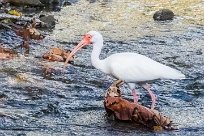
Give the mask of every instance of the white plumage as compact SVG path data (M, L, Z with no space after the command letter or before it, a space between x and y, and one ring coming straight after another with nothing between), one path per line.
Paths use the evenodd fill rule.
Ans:
M132 91L132 93L134 97L134 102L138 102L138 98L135 91L135 84L138 82L143 82L151 80L160 79L184 79L185 77L186 76L179 71L162 64L151 59L145 56L140 54L127 52L123 53L117 53L110 56L105 59L101 60L99 58L103 44L103 38L101 34L99 32L95 31L90 31L85 35L83 39L73 50L70 54L65 63L66 64L69 60L73 54L74 54L84 46L91 44L93 45L93 50L91 54L91 57L92 65L96 68L107 74L108 74L118 79L125 81L129 86ZM148 91L152 99L152 106L151 106L153 109L156 101L156 97L152 92L149 87L144 85L143 87Z
M179 71L162 64L155 61L143 55L141 55L136 53L132 53L126 52L128 53L120 53L114 54L110 56L104 60L107 65L106 66L108 67L110 74L117 78L127 82L138 82L151 80L158 79L181 79L185 78L185 75L184 75Z

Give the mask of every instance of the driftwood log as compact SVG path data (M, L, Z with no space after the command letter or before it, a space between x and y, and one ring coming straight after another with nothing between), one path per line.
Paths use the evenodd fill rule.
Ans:
M131 102L126 100L121 97L121 92L119 88L120 85L124 83L120 80L118 80L111 85L106 92L105 96L104 105L106 111L108 116L112 116L115 118L113 119L124 121L129 121L144 125L145 126L153 130L164 130L162 129L169 130L173 130L177 129L174 125L173 127L172 121L170 118L163 115L159 112L146 107L141 105L140 104Z

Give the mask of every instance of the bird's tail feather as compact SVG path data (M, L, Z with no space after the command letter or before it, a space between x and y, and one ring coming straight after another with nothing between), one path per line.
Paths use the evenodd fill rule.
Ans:
M172 68L170 68L168 67L164 73L165 73L164 77L170 79L185 79L186 78L184 74L183 74L179 71Z

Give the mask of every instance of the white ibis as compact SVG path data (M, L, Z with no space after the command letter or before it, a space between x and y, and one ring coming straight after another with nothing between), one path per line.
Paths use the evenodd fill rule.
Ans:
M151 80L160 79L184 79L185 75L180 72L179 71L162 64L151 59L143 55L142 55L135 53L128 52L120 53L113 54L105 59L101 60L99 57L103 46L103 38L101 34L99 32L95 31L89 31L83 38L81 42L76 46L67 58L65 64L65 66L72 56L73 55L84 46L92 44L93 45L93 49L91 55L91 61L93 66L101 71L114 77L114 78L122 80L127 83L129 87L132 91L132 94L134 98L134 102L138 102L138 95L137 97L135 86L136 88L136 83L140 83L140 82L144 83ZM150 86L148 84L144 84L143 87L147 90L151 97L152 103L151 107L153 110L156 102L156 97L154 93L150 90Z

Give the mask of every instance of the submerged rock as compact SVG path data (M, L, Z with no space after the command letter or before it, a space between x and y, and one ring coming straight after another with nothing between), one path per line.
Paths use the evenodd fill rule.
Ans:
M153 16L153 19L158 21L173 20L174 14L171 10L167 9L162 9L160 10L155 12Z

